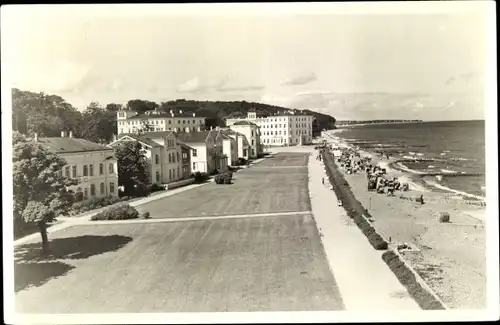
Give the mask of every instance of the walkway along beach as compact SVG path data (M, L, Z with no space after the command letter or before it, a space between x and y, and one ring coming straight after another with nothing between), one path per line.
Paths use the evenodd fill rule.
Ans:
M350 174L342 172L345 181L356 198L373 218L372 226L385 238L391 241L390 247L405 244L410 247L399 252L438 295L449 308L468 309L485 308L486 298L485 231L483 222L485 211L484 206L471 205L463 198L444 193L430 191L406 176L403 172L390 169L390 161L378 159L375 154L359 150L360 156L370 156L372 164L387 168L386 178L397 177L410 184L410 190L405 192L396 191L393 197L367 190L367 178L364 172ZM339 139L331 137L327 140L335 147L347 146ZM441 212L449 213L451 220L446 223L439 222L439 216ZM425 204L416 203L414 198L424 196Z

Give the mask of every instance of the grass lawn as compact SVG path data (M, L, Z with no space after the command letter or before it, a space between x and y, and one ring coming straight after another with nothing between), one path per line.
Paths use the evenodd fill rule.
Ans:
M289 216L147 224L94 225L76 226L59 231L51 236L55 258L49 261L38 260L36 251L39 244L33 243L17 248L16 285L18 291L15 299L17 311L27 313L61 313L178 312L336 310L343 308L340 296L326 259L314 221L311 216Z
M218 185L214 183L209 184L148 203L137 207L139 212L150 212L152 218L174 218L206 216L286 212L307 211L311 209L308 188L308 172L306 167L292 168L262 168L259 163L254 167L242 170L233 174L233 185Z

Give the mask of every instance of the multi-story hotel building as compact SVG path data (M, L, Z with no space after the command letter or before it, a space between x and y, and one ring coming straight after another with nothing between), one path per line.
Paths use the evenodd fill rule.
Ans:
M204 128L205 122L205 117L199 117L194 113L187 113L180 110L176 111L172 110L169 112L162 112L157 110L149 111L139 114L135 111L127 110L119 110L117 113L117 134L138 133L139 131L146 132L166 131L183 132L187 130L192 131L197 131Z
M251 122L260 127L260 141L265 146L285 146L310 144L312 141L312 128L314 117L311 115L306 115L295 110L289 110L275 115L267 116L257 116L256 111L249 111L246 118L235 118L226 120L226 124L230 126L242 121L246 121Z

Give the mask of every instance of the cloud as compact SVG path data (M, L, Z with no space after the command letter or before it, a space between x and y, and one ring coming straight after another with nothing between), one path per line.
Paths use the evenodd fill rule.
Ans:
M217 91L222 92L242 91L253 91L262 90L266 87L262 86L238 86L234 87L227 87L225 88L221 87L217 89Z
M285 80L280 83L283 85L304 85L309 83L317 79L316 73L312 72L305 75L299 76Z
M189 80L188 80L177 87L177 91L183 93L204 93L209 91L213 91L221 89L227 82L229 78L225 77L215 82L211 82L203 81L197 76Z

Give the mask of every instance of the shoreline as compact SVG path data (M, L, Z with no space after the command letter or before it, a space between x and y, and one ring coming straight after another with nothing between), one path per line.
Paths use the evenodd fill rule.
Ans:
M340 170L355 196L374 218L373 227L385 238L390 238L391 245L407 243L412 249L399 252L404 258L447 305L451 308L484 308L486 304L485 232L483 223L485 219L485 207L471 204L460 195L433 188L418 175L389 166L400 158L380 159L378 155L368 150L357 150L361 156L372 156L372 163L387 169L387 176L397 177L411 186L408 192L396 192L394 197L367 191L365 173L348 174ZM340 138L326 137L328 143L341 147L351 147ZM440 223L437 216L441 212L449 212L451 219L449 223ZM425 205L414 203L414 198L424 194Z

